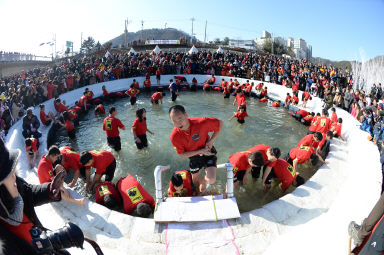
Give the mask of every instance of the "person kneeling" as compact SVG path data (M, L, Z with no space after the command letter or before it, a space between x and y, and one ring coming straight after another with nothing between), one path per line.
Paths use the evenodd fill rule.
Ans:
M153 198L141 185L136 179L129 174L126 178L122 178L118 181L117 186L119 192L122 197L123 203L124 213L131 215L134 215L139 217L148 218L152 214L155 207L155 202Z
M115 186L112 182L107 181L102 183L101 183L96 187L95 202L99 204L104 206L111 210L117 208L122 204L121 197Z
M176 172L172 175L170 183L169 182L168 196L173 197L190 197L196 195L195 188L192 181L192 176L189 171L185 170L181 170L183 171L178 171Z
M305 179L299 175L299 174L288 162L284 160L279 158L280 159L277 159L276 163L272 170L272 177L276 178L280 181L279 186L284 193L292 184L295 188L305 183Z

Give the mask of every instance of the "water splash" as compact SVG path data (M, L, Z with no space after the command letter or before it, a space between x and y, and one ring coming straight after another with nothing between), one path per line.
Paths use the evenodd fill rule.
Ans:
M360 54L361 62L355 61L351 62L353 79L353 89L360 89L366 91L364 92L370 93L373 84L377 84L380 83L384 84L384 56L380 56L366 61L366 55L363 49L361 47L359 50Z

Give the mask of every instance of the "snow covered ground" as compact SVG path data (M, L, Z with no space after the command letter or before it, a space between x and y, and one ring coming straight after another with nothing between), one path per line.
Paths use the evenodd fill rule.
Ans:
M235 220L206 223L184 224L155 224L154 220L133 217L109 210L95 203L89 202L82 208L66 202L54 203L38 207L37 213L44 226L50 229L62 228L66 221L71 221L78 225L87 237L96 240L106 254L174 254L178 253L191 254L282 254L342 254L347 252L348 238L347 227L350 220L362 221L368 214L380 195L381 179L381 168L377 147L367 140L367 133L359 130L358 123L352 116L340 109L336 109L338 116L343 118L343 135L348 139L346 143L336 139L332 141L330 154L327 159L331 164L321 167L313 177L293 192L256 210L242 214L240 219ZM18 121L11 129L7 139L7 145L11 148L18 148L23 152L19 162L20 175L31 183L38 183L36 169L29 169L26 163L23 138L20 132L22 123ZM133 79L131 78L87 86L94 92L96 97L102 94L101 86L106 85L108 91L119 91L128 88ZM268 94L274 98L284 101L287 92L292 91L278 85L264 83L268 88ZM81 97L84 87L60 96L70 106ZM306 104L311 111L320 112L323 103L317 98ZM39 130L43 133L41 152L46 153L46 138L49 128L43 127ZM92 248L86 245L86 250L70 249L71 254L92 254ZM45 101L46 111L54 111L53 100ZM194 75L200 84L211 76L205 75ZM172 76L164 75L161 78L164 85ZM144 78L134 78L142 85ZM216 76L217 84L221 82L222 77ZM155 77L151 77L152 84L156 84ZM39 109L35 109L34 113L39 117ZM186 80L191 81L193 76L189 75ZM237 78L241 83L247 79ZM73 196L79 196L73 191ZM228 81L230 77L223 77Z

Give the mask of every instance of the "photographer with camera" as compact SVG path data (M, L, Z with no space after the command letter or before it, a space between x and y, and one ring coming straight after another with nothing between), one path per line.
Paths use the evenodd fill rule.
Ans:
M82 247L84 240L84 236L81 230L77 226L72 223L67 223L65 227L55 231L48 231L43 227L36 214L34 207L50 202L61 201L61 199L68 195L61 190L65 175L65 171L58 172L52 181L39 185L33 185L29 184L15 174L15 170L20 153L19 149L9 151L1 140L0 142L0 244L0 254L69 254L64 250L71 247Z

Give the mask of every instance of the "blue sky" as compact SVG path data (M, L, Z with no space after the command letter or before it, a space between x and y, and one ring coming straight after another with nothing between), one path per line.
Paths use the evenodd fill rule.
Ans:
M216 1L205 1L197 0L193 1L149 0L142 1L120 0L113 1L83 0L54 0L0 0L2 35L0 41L0 50L11 51L30 52L41 55L48 55L53 50L48 46L39 47L39 43L50 41L55 33L57 40L57 50L62 50L66 40L73 41L75 50L80 47L80 36L83 31L83 37L91 36L102 43L122 33L124 29L124 21L127 17L130 21L128 31L136 31L141 29L141 20L144 20L144 29L155 28L173 27L191 33L191 18L195 17L194 30L197 38L203 40L205 21L208 20L207 33L207 40L222 39L226 36L235 39L254 39L261 36L262 30L267 30L277 36L303 38L313 47L313 55L334 60L361 60L362 56L367 59L380 55L384 55L384 0L344 0L302 1L294 0L230 1L226 0Z

